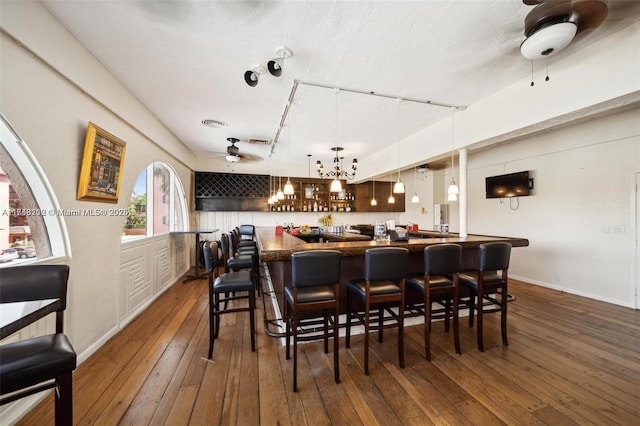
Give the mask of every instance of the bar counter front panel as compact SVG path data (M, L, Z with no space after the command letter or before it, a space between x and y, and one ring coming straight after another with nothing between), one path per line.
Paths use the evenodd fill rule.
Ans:
M367 249L383 247L403 247L409 250L408 274L421 274L423 269L423 249L430 245L446 243L454 243L459 244L463 247L462 258L462 270L477 269L479 245L488 242L509 242L514 247L525 247L529 245L528 239L521 238L475 235L470 235L466 238L461 238L455 233L440 234L432 231L424 231L412 232L411 236L420 236L409 240L395 242L389 241L383 242L350 240L348 235L344 233L343 241L333 241L321 243L308 243L285 232L279 235L275 234L275 227L256 227L256 232L261 260L267 264L272 283L281 312L283 308L283 286L291 282L291 254L298 251L330 249L342 252L340 281L343 285L347 280L360 278L364 277L364 254ZM341 312L345 313L346 303L346 286L342 285L340 298Z

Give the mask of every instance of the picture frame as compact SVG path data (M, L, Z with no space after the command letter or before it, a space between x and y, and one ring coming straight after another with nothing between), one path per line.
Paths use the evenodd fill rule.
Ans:
M305 199L314 199L314 187L305 187Z
M125 142L91 122L89 122L85 140L84 152L81 167L77 195L78 200L96 201L118 203L126 146Z

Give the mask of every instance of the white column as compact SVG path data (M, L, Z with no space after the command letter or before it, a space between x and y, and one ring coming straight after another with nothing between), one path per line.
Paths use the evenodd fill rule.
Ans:
M460 148L459 151L459 237L464 238L468 237L467 224L467 148Z

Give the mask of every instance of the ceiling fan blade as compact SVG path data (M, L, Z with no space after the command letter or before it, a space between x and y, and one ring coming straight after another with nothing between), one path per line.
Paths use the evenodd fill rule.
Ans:
M572 13L571 0L561 0L559 1L549 1L538 4L535 8L531 10L525 18L524 24L524 31L525 37L529 37L548 22L567 20L571 17Z
M570 20L577 24L577 33L598 27L606 19L608 12L607 0L550 0L542 2L538 2L535 0L522 0L526 3L537 4L525 18L525 36L528 37L544 26L549 23L555 23Z
M572 0L572 10L574 18L571 19L578 25L577 33L600 26L606 18L608 14L608 7L606 2L602 0Z

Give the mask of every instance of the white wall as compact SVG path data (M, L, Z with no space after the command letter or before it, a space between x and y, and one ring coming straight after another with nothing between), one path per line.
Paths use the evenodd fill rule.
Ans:
M635 193L634 174L640 172L640 108L562 129L539 137L532 137L469 155L468 172L468 228L471 233L524 237L529 239L531 245L525 249L513 249L510 275L534 283L626 306L633 306L632 293L634 256L636 256L634 231ZM534 179L533 196L510 200L485 199L484 177L527 170ZM458 230L458 208L457 203L451 208L453 232Z
M173 166L181 180L187 194L191 194L191 171L187 164L194 162L193 155L90 55L35 2L10 2L2 5L2 18L0 85L2 92L0 108L7 119L30 148L49 180L62 209L125 208L136 179L148 164L154 161L163 161ZM71 248L67 261L71 268L66 328L81 359L117 330L119 325L118 282L120 267L121 232L125 217L65 217ZM90 120L127 143L120 199L116 205L75 200L87 124ZM173 271L177 275L185 271Z

